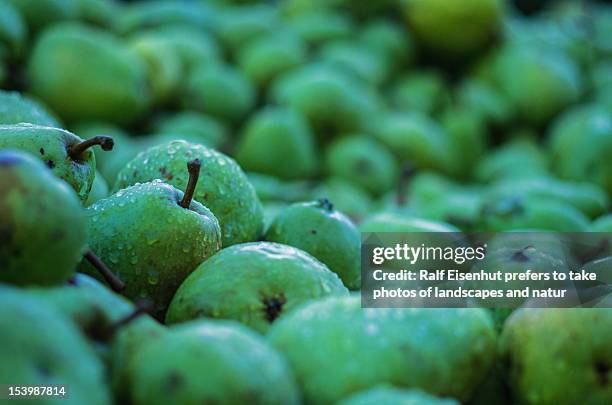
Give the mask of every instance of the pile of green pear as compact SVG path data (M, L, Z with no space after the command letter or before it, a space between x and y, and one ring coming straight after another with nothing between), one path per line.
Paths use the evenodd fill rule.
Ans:
M261 0L0 0L0 385L67 385L68 398L37 398L40 403L84 404L345 405L612 404L612 4L602 0ZM372 233L411 233L411 240L454 243L462 233L486 235L486 269L514 273L589 270L598 280L581 282L583 308L539 308L527 299L514 299L494 308L481 301L462 308L362 308L362 235ZM460 271L478 271L483 265L466 263ZM539 285L517 280L513 288ZM472 288L494 288L483 281Z

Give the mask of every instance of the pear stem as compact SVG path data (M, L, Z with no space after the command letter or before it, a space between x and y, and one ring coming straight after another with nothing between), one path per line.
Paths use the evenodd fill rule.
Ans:
M182 208L188 209L192 201L195 191L198 180L201 167L201 162L199 159L195 159L188 162L187 165L189 176L188 183L186 188L182 199L179 204Z
M120 292L125 288L125 284L113 273L101 259L90 250L88 250L84 255L85 259L93 266L98 270L105 280L115 292Z
M407 200L407 185L408 181L414 172L414 167L410 164L404 164L401 170L401 174L398 182L396 198L396 202L398 206L402 206L406 204Z
M68 154L71 158L76 159L80 158L83 152L89 148L93 146L98 145L105 151L109 151L113 149L114 145L114 141L112 137L104 135L98 135L84 141L70 146L68 150Z
M104 340L108 341L123 327L129 324L143 315L148 314L152 308L151 302L145 302L143 303L137 303L137 307L129 314L115 322L105 328L104 335Z

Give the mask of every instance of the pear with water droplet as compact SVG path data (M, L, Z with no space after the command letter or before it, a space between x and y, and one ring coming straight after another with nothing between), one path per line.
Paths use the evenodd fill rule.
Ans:
M84 140L70 132L62 129L29 124L19 124L15 125L0 125L0 149L19 149L36 156L48 166L56 176L64 180L74 189L81 200L86 201L94 180L96 167L95 157L91 147L97 145L106 151L111 150L114 145L113 138L106 136L97 136Z
M308 252L325 264L340 277L346 286L351 289L358 289L360 285L361 267L361 234L348 217L333 208L333 204L325 198L320 200L293 204L282 211L274 220L268 229L264 239L270 241L290 245Z
M0 150L0 282L22 285L50 285L63 283L71 277L85 249L86 229L85 219L79 200L66 183L54 177L50 170L34 157L26 153L18 151Z
M234 322L223 322L197 321L171 328L169 332L157 339L149 340L136 349L133 359L128 365L126 377L131 393L130 403L135 405L180 404L241 404L264 405L296 405L300 403L296 384L286 361L261 336Z
M151 148L141 153L123 168L119 174L114 189L118 190L137 183L160 179L180 189L184 189L188 181L188 176L184 169L186 162L196 158L200 160L202 165L201 176L194 194L196 200L209 208L218 219L222 230L223 246L229 246L233 244L257 240L262 232L263 226L263 210L255 191L240 167L233 159L213 149L183 141L171 141Z
M303 251L290 246L267 242L256 242L231 246L222 250L198 267L185 281L178 290L171 303L166 318L167 323L178 323L201 317L220 318L237 320L262 333L266 332L272 323L301 304L308 300L330 295L347 295L348 291L336 274L332 272L322 263Z
M221 244L221 234L217 219L205 206L192 199L200 170L200 162L195 160L188 163L189 180L185 193L159 180L135 185L119 191L87 208L90 249L109 265L126 285L124 295L132 299L149 298L154 302L154 315L162 316L176 289L180 284L196 267L219 249ZM91 264L82 262L81 271L92 273Z

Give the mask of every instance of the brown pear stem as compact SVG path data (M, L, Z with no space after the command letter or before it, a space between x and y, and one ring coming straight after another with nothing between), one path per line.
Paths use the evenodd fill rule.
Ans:
M201 162L199 159L195 159L188 162L187 165L189 176L188 183L186 188L182 199L179 204L182 208L188 209L192 201L195 190L198 180L201 167Z
M98 135L84 141L70 146L68 150L68 154L71 158L76 159L80 158L83 152L89 148L93 146L98 145L105 151L109 151L113 149L114 145L114 141L112 137L104 135Z
M88 250L84 255L85 259L87 259L91 265L95 267L114 291L119 292L125 288L125 284L113 273L101 259L90 250Z
M123 318L107 326L104 331L104 340L108 341L122 328L127 325L131 323L143 315L148 314L152 309L152 303L148 301L146 302L138 302L136 307L131 313L127 315Z
M396 202L398 206L402 206L406 204L407 200L407 185L408 181L414 172L414 167L410 164L404 164L401 170L401 172L397 187Z

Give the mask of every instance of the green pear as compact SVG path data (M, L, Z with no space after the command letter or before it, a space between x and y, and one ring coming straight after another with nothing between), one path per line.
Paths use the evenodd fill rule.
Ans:
M239 166L230 158L212 149L182 141L175 141L153 147L141 153L123 168L113 189L118 190L127 186L160 178L179 188L184 188L187 184L188 176L184 169L186 162L198 157L202 163L201 180L195 192L195 199L208 207L218 219L222 230L223 246L228 246L232 244L256 240L261 235L263 224L263 215L261 205L253 188Z
M349 16L337 10L327 9L322 9L296 15L291 17L287 23L308 45L314 48L318 47L330 41L350 38L355 31L355 25Z
M469 0L458 2L451 0L409 0L401 2L403 15L410 29L414 34L422 46L439 57L453 59L468 56L483 49L501 32L504 3L500 0Z
M397 181L399 169L394 156L387 148L375 139L360 135L339 138L327 146L325 153L325 164L328 174L337 178L342 178L363 188L376 196L381 194L393 188Z
M363 232L383 233L385 232L392 233L407 233L418 232L439 233L448 232L453 233L460 232L459 229L447 223L419 218L395 212L388 212L382 211L365 218L361 223L359 229Z
M514 112L512 104L508 98L498 89L483 79L472 77L468 77L458 86L456 95L458 102L461 106L470 110L482 116L486 123L497 126L502 126L506 124L513 118Z
M353 183L347 181L343 179L334 177L330 177L313 190L310 194L310 199L318 199L325 198L331 201L334 201L334 205L338 211L348 216L357 223L369 213L372 205L372 200L367 191Z
M377 138L399 157L400 161L410 162L416 169L431 169L449 172L456 166L449 137L445 130L434 121L426 116L416 112L407 114L395 112L387 114L381 118L380 124L377 128L375 134Z
M358 132L373 124L370 120L372 116L379 108L379 100L372 90L357 79L347 74L340 69L321 63L314 63L289 72L279 78L271 89L271 97L276 103L287 106L295 110L305 118L315 133L322 139L328 139L339 134Z
M189 181L184 193L160 180L139 184L123 189L87 208L90 249L113 268L118 277L126 283L124 295L133 299L143 298L152 300L154 304L154 314L158 317L162 315L179 285L198 265L216 252L221 247L221 235L218 221L206 207L192 199L200 170L199 161L195 160L188 163ZM90 263L83 262L80 268L84 273L91 273Z
M544 175L548 174L548 157L543 149L532 137L526 138L522 137L521 134L514 134L512 140L488 152L480 161L475 164L474 171L474 175L475 179L482 182L491 183L498 180L510 178L523 179L527 177Z
M581 25L590 19L594 20L595 10L586 10L578 3L573 2L561 4L556 7L549 7L546 12L534 18L511 18L506 21L505 34L506 40L524 47L538 47L535 49L550 49L563 52L581 67L586 70L590 69L594 62L595 56L595 49L594 29Z
M552 276L553 272L568 274L570 270L574 270L575 263L566 240L552 233L521 232L498 233L486 241L486 256L474 264L471 271L478 272L482 270L487 273L501 272L504 278L508 273L517 276L529 271L542 274L547 274L551 277L550 281L524 280L516 279L508 282L483 280L468 281L463 284L468 288L475 290L522 290L526 288L541 290L551 288L567 288L571 286L559 281L553 281ZM523 298L502 297L485 300L473 300L477 305L497 309L513 309L522 305L527 300ZM497 311L495 315L496 321L502 323L511 311Z
M73 0L8 0L8 3L12 5L23 17L28 27L29 32L36 33L53 24L66 20L74 20L79 17L79 7L77 2Z
M449 192L443 195L441 199L427 203L419 206L415 205L411 206L414 213L426 219L445 222L454 226L464 231L470 231L475 229L478 223L482 205L482 198L477 188L466 188L466 189Z
M0 47L3 47L7 49L8 58L11 59L20 57L26 41L27 33L27 26L20 12L9 2L3 2L0 6Z
M166 26L162 26L152 30L142 32L139 37L154 37L156 41L166 42L169 46L178 56L181 62L185 76L182 81L192 72L200 66L208 66L219 63L222 59L222 52L219 45L211 33L191 26L171 24Z
M228 130L225 125L218 120L207 115L193 111L184 111L176 113L162 116L153 122L153 129L156 134L172 134L188 138L187 140L212 148L218 148L226 145L228 141Z
M396 202L400 211L404 210L411 214L420 216L427 219L446 222L464 230L472 230L478 222L483 199L484 190L481 186L470 184L459 184L439 174L424 171L414 175L407 187L404 207ZM401 196L396 196L396 200L400 197Z
M229 54L236 57L242 48L249 42L271 33L278 25L278 10L276 6L271 4L261 3L259 4L248 4L240 6L228 7L221 11L218 16L217 24L213 27L213 31L221 43Z
M323 62L341 69L361 80L374 86L378 86L387 81L390 75L391 68L385 54L379 49L358 41L350 40L339 40L326 43L319 51L320 57Z
M125 298L112 292L92 278L78 272L66 285L53 288L42 288L29 290L31 294L40 299L47 307L55 309L70 319L89 340L90 344L104 361L109 369L111 384L116 400L125 400L128 396L126 378L127 365L130 361L135 350L145 341L157 338L165 333L165 328L149 316L143 313L144 307L137 308Z
M512 196L518 193L536 198L549 198L567 202L589 217L593 218L608 211L610 203L608 196L605 191L596 185L586 182L580 182L564 181L553 177L541 176L535 176L524 178L514 178L497 181L486 194L498 196Z
M553 170L559 177L573 180L593 182L608 192L608 194L612 193L612 164L608 158L612 150L612 119L609 108L596 104L575 107L567 111L552 124L548 138L550 146Z
M46 386L54 384L66 385L66 399L37 398L41 402L60 402L68 404L81 404L104 405L113 403L104 378L105 369L86 340L72 323L60 313L45 306L44 302L21 290L0 286L0 328L3 332L0 338L0 354L3 364L0 370L0 379L3 383L18 386L28 385L37 386Z
M146 62L148 82L151 88L151 94L152 100L155 105L162 105L166 104L174 99L182 82L183 74L183 66L178 56L176 51L169 42L162 39L158 36L148 35L141 35L131 39L127 45Z
M185 107L200 111L229 124L239 122L255 106L255 92L252 83L232 66L219 64L212 64L197 68L188 77L185 86L184 93L181 98Z
M28 289L29 293L44 302L47 307L52 308L63 314L75 324L82 333L90 339L93 343L108 346L125 329L144 325L155 321L143 313L125 298L111 291L94 279L84 274L78 273L66 284L52 288L38 288Z
M29 62L27 84L28 90L48 104L60 117L68 122L74 122L78 120L99 120L122 124L133 122L148 106L150 95L146 80L146 64L116 37L107 32L81 25L68 23L55 25L40 36L33 48Z
M354 393L386 383L405 388L419 388L433 395L450 396L465 401L486 375L494 361L496 337L492 322L485 310L480 309L372 308L361 308L359 295L348 297L332 297L308 303L275 323L268 334L268 339L287 359L302 390L305 403L333 403Z
M306 63L307 51L306 46L301 39L291 32L281 31L260 38L256 38L240 48L237 58L238 65L243 73L260 89L266 89L268 85L281 75L292 69Z
M552 404L569 403L604 404L612 401L612 390L610 382L610 376L612 353L612 343L609 338L612 330L612 312L611 308L591 309L570 308L548 309L537 309L525 308L515 312L507 321L499 342L501 361L506 365L508 378L516 401L527 404Z
M391 386L380 385L381 386L362 391L343 399L336 404L339 405L369 405L373 404L382 405L460 405L455 399L443 399L428 394L420 390L395 388Z
M129 320L130 315L126 318L122 318L111 325L111 330L114 331L111 341L109 343L107 356L109 361L110 382L116 401L122 403L128 403L130 397L129 366L140 347L151 341L162 338L167 332L167 328L151 318L147 316L141 316L126 325L123 320Z
M378 49L385 54L388 61L392 69L400 71L400 67L412 65L416 57L416 45L412 36L399 24L388 19L379 18L367 22L360 34L361 41L370 46Z
M477 229L483 231L492 231L497 232L518 229L535 229L562 232L582 232L588 230L589 220L582 212L567 202L547 197L543 198L526 195L513 196L492 196L484 199L481 209L481 214Z
M84 206L89 206L101 199L108 197L110 193L108 184L102 175L97 170L95 176L92 187L87 199L84 203Z
M264 334L274 322L306 301L329 295L346 295L348 291L336 274L309 254L290 246L267 242L254 242L236 245L224 249L199 266L185 281L180 287L172 300L166 316L166 323L171 324L202 317L229 319L236 320Z
M488 135L486 126L482 116L472 110L465 108L449 108L441 115L441 122L443 127L448 135L452 149L453 161L456 165L454 172L454 177L471 178L476 164L483 156L487 147L488 139Z
M310 195L312 185L310 181L284 181L275 177L253 172L246 172L249 181L255 189L257 195L262 202L272 202L276 201L283 202L293 202L302 201L308 199Z
M579 70L573 61L560 51L531 46L510 43L501 49L495 59L492 67L495 80L504 95L510 100L520 117L526 122L536 126L542 126L566 107L578 100L582 91L582 78ZM531 96L534 91L539 95L537 99Z
M301 203L294 203L279 213L266 231L265 240L293 246L306 252L318 259L339 276L347 287L353 290L360 288L361 268L361 236L358 230L348 217L335 210L331 202L325 199Z
M450 101L450 96L448 86L445 79L440 72L433 70L423 70L404 75L398 78L391 84L390 95L390 101L393 107L399 111L412 112L419 112L428 115L434 114L442 110Z
M212 8L203 2L179 2L160 0L154 1L132 3L128 6L122 7L121 12L115 16L118 31L125 34L138 31L152 27L157 28L180 26L184 26L188 28L210 28L213 21L213 12Z
M261 337L241 325L231 322L219 322L198 321L174 327L166 334L157 339L148 340L138 348L128 366L128 377L130 388L130 403L137 405L145 404L149 405L175 403L195 403L289 405L301 403L293 376L284 359Z
M90 24L108 29L114 29L117 21L116 16L121 14L123 10L119 2L115 0L74 0L78 5L80 19Z
M16 125L0 125L0 149L6 148L23 150L37 157L47 165L55 175L68 183L75 191L82 201L86 200L91 189L95 177L96 163L94 154L90 147L98 145L105 151L111 150L114 145L113 138L106 136L98 136L85 140L63 129L27 124L18 124Z
M86 236L86 227L85 218L79 200L66 183L54 177L50 170L34 157L19 151L1 150L0 155L0 281L20 285L47 285L60 284L68 280L74 273L76 266L85 250Z
M60 125L57 119L40 103L16 92L8 92L0 90L0 125L12 125L22 123L29 123L44 126L59 127Z
M244 169L274 176L284 179L296 179L309 177L313 175L317 168L317 156L314 136L307 124L300 115L288 109L268 107L260 111L250 118L245 127L235 148L235 156L237 161Z

